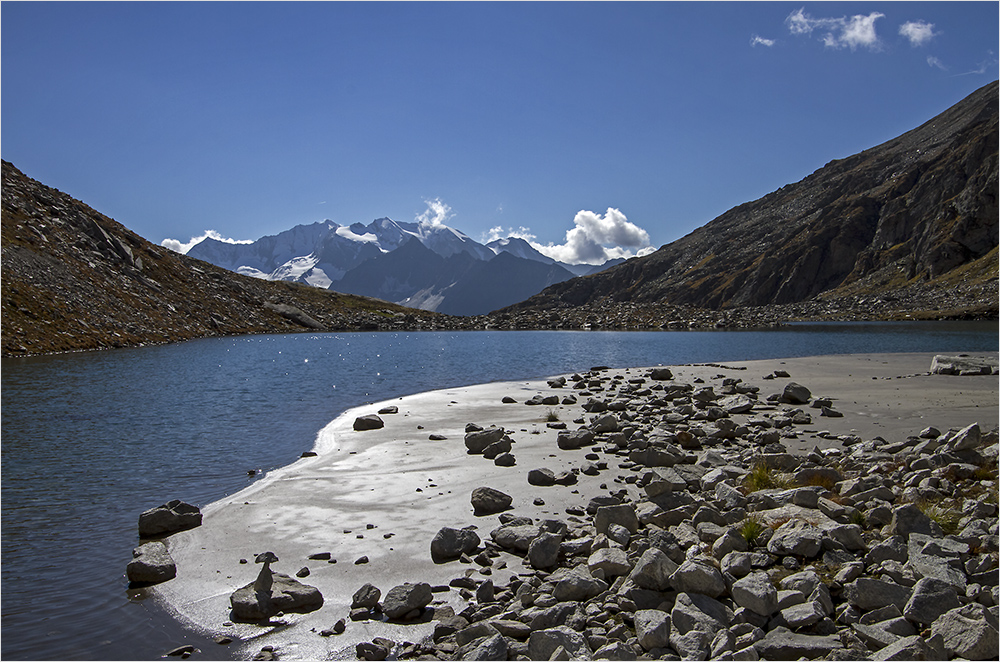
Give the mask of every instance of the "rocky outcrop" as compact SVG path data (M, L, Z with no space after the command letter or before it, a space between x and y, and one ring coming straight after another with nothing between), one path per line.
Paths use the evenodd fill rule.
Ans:
M140 538L158 537L200 526L202 522L202 515L199 508L179 500L172 500L168 503L147 510L140 514L138 522L138 531Z
M924 283L934 290L951 290L995 311L998 233L997 172L997 86L994 81L927 123L893 140L850 157L833 161L804 179L757 200L735 207L701 228L645 257L632 259L602 273L557 284L503 312L593 306L603 302L644 304L663 303L721 310L800 302L827 297L890 297ZM977 296L974 288L989 284L993 289ZM947 278L960 269L961 276Z

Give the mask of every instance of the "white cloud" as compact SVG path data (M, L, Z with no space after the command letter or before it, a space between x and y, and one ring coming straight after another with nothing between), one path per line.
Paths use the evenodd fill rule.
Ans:
M505 231L502 226L496 226L491 228L483 235L481 243L485 244L503 238L519 238L532 243L536 237L529 229L522 226L515 230L509 227Z
M771 47L775 45L776 41L777 40L764 38L754 34L750 42L752 47L754 47L758 45L762 45L767 47Z
M203 235L191 238L188 242L182 242L176 239L166 238L161 242L161 246L182 254L186 254L192 247L207 238L213 239L224 243L237 244L249 244L254 243L254 240L238 240L224 237L214 230L207 230Z
M427 206L426 210L415 217L415 221L422 226L435 228L445 225L445 221L454 216L451 207L446 204L438 197L433 199L424 201Z
M556 260L572 264L600 264L610 259L634 257L636 251L642 251L649 248L649 235L645 230L628 221L625 215L619 209L609 208L603 216L592 211L582 210L577 213L574 219L574 228L566 232L564 244L543 244L532 242L532 246L541 253Z
M921 46L930 41L936 34L933 30L934 25L923 21L908 21L900 26L899 30L899 34L907 38L910 42L911 46L916 47Z
M829 18L814 18L804 12L803 7L786 17L786 24L792 34L800 35L802 34L811 35L815 30L823 33L821 40L827 47L836 48L848 47L852 50L862 47L872 50L878 50L882 47L875 28L875 22L885 15L878 12L873 12L867 15L855 15L851 17Z
M947 71L947 68L940 59L934 56L928 56L927 61L928 65L934 67L941 69L943 71Z

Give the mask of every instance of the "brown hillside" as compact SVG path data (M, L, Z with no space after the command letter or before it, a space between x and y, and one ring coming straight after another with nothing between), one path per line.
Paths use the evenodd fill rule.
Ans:
M799 182L784 187L760 199L740 205L684 237L643 258L634 259L599 274L555 285L509 310L594 305L602 301L688 305L718 310L800 302L822 297L899 292L916 287L944 292L957 288L977 293L982 300L973 305L996 311L998 220L998 87L994 81L925 124L893 140L853 156L831 162ZM963 267L965 278L957 282L948 275Z

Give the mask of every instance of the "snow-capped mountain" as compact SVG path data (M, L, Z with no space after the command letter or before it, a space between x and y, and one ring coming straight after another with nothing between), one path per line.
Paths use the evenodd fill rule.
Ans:
M271 280L288 280L349 293L370 296L417 308L459 315L481 314L520 301L554 283L594 271L593 265L566 265L544 255L522 239L512 237L482 244L453 228L439 223L406 223L382 217L365 226L359 222L346 227L330 221L297 226L276 235L263 237L251 243L235 244L207 238L189 249L188 255L246 275Z

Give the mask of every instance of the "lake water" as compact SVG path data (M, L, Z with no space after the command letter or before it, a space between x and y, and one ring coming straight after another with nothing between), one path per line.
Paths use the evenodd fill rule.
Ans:
M139 512L175 498L203 506L250 484L249 470L267 471L290 463L312 447L319 430L347 408L427 390L486 382L540 378L601 366L626 367L848 353L998 351L997 322L801 324L760 331L600 332L534 331L301 334L199 340L164 346L2 361L2 658L7 659L156 659L175 646L191 642L203 650L198 659L229 659L228 649L181 628L143 591L128 591L123 571L137 542L136 524Z

